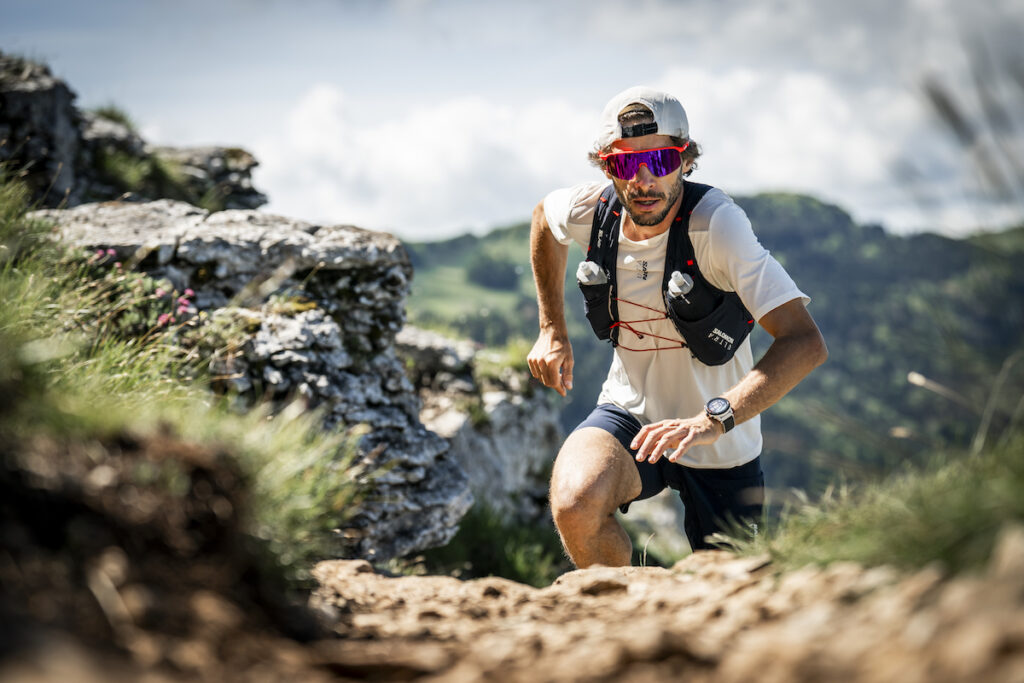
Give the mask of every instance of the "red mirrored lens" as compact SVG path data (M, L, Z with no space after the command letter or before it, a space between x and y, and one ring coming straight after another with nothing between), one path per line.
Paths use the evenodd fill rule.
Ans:
M682 165L681 153L686 147L670 147L632 152L623 152L606 155L602 157L606 162L609 173L619 179L630 179L634 177L642 165L646 165L652 174L658 177L662 177L678 169Z

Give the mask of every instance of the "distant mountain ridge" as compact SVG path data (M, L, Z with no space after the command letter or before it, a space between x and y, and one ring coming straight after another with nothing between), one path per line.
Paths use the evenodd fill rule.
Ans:
M956 239L933 234L893 235L876 225L858 225L842 208L798 194L763 194L736 198L751 219L756 235L812 298L810 309L830 346L830 360L763 417L770 485L820 490L830 481L880 475L908 461L921 461L946 448L970 443L1003 362L1024 344L1024 271L1016 265L1024 246L1024 227ZM521 223L488 233L407 245L415 270L408 315L415 324L448 328L486 344L499 345L518 337L533 341L536 335L536 303L529 262L529 224ZM575 390L563 409L563 425L573 427L592 406L608 368L610 347L595 340L584 320L576 286L569 280L582 254L574 245L567 270L566 308L576 359ZM1024 368L1009 368L1002 394L993 398L992 437L998 437L1017 411ZM911 371L949 389L955 400L907 383ZM759 328L752 339L757 358L771 339Z

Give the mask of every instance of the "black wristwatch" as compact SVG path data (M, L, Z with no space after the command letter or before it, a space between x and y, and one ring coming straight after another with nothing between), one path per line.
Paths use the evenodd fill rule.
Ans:
M720 422L724 427L724 432L728 432L735 426L735 422L732 408L730 403L727 399L720 397L709 399L705 405L705 411L710 419Z

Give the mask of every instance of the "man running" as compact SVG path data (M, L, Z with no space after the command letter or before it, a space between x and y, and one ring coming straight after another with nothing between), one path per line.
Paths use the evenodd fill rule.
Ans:
M566 440L554 464L550 493L552 513L567 552L577 567L630 565L632 543L614 517L615 510L656 494L668 486L678 491L685 507L685 531L693 549L711 549L706 537L762 515L764 485L759 456L762 448L759 414L781 398L827 358L826 344L806 307L809 299L756 238L745 212L720 190L686 180L701 152L690 138L685 110L673 95L637 86L615 96L605 108L591 159L611 182L591 182L551 192L534 210L531 231L531 259L538 295L540 332L527 360L533 376L563 396L572 388L573 356L564 316L564 278L570 241L588 248L589 272L610 283L611 294L587 311L597 334L615 342L613 361L594 411ZM684 289L683 308L703 297L716 302L716 312L693 324L666 317L667 301ZM755 318L774 340L755 366L747 333ZM675 292L669 293L666 257L670 242L674 250L667 262L678 265Z

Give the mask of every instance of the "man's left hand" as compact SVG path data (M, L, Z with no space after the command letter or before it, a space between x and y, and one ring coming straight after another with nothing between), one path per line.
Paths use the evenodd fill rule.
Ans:
M705 414L693 418L665 420L643 426L631 443L631 447L638 449L635 459L639 462L646 460L655 464L667 450L676 449L665 457L674 464L691 446L715 443L722 433L721 427Z

